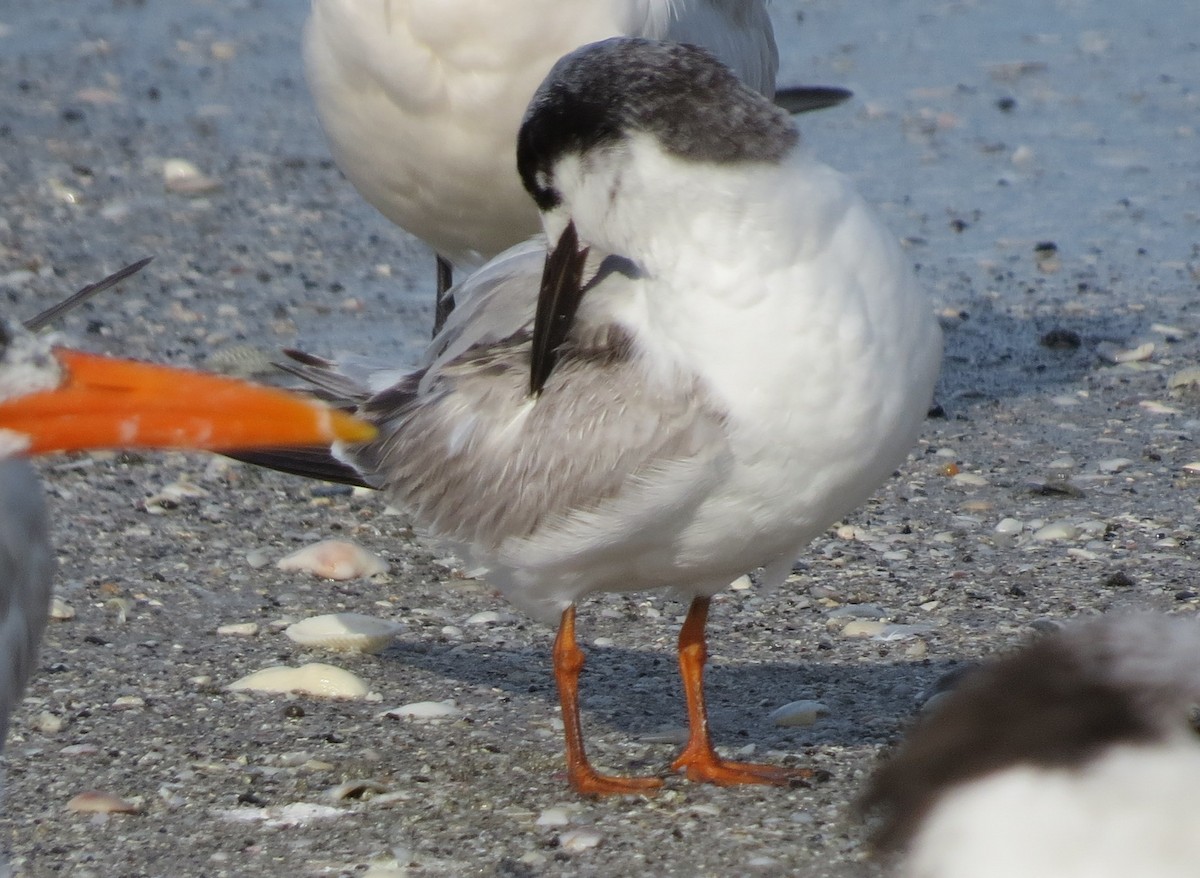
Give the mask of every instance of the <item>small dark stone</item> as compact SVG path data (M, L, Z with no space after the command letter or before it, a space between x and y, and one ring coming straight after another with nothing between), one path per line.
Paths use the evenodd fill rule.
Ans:
M1191 600L1197 597L1197 592L1189 590L1183 590L1175 593L1174 598L1178 601L1186 601Z
M284 717L290 719L297 719L305 716L305 712L303 707L297 704L290 704L284 707L283 713Z
M1108 588L1125 588L1132 587L1135 583L1133 579L1123 571L1117 571L1107 576L1103 581L1103 585Z
M1061 350L1072 350L1077 349L1083 344L1080 334L1072 330L1055 327L1041 336L1040 343L1044 347Z
M1035 244L1034 251L1037 255L1045 257L1054 254L1058 252L1058 248L1056 243L1052 241L1042 241Z
M996 100L995 105L1001 111L1007 113L1012 111L1016 106L1016 101L1014 98L1005 96Z

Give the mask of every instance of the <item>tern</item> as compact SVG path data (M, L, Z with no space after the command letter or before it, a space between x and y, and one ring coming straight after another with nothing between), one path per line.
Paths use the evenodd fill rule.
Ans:
M754 91L705 50L681 44L616 37L580 48L556 64L528 107L517 143L521 178L540 211L550 250L536 239L506 251L454 290L461 303L415 372L367 371L294 352L292 370L380 429L375 442L333 448L340 462L279 452L248 459L294 472L376 486L423 527L489 569L488 578L520 609L559 626L553 656L565 728L569 782L582 794L642 793L662 780L601 775L585 756L577 693L584 657L575 637L575 603L591 594L667 587L691 602L677 645L691 732L674 766L692 780L721 784L786 783L794 773L775 766L724 762L711 744L704 699L705 629L711 597L741 575L759 568L764 586L783 582L806 543L865 500L907 456L926 414L941 360L941 334L931 306L895 237L843 176L811 156L788 114Z
M882 850L905 850L900 873L908 878L1010 878L1017 875L1044 878L1191 878L1200 862L1200 741L1194 712L1200 701L1200 624L1195 619L1142 614L1075 623L973 673L935 706L873 778L862 804L883 817L875 836Z
M439 294L435 333L454 303L445 295L453 270L464 274L535 232L539 221L517 174L514 148L522 114L535 90L556 60L576 47L608 37L627 36L686 42L707 47L751 87L769 98L774 96L778 54L764 0L314 0L303 38L306 77L335 162L362 196L391 221L427 243L438 255ZM831 106L850 96L843 88L798 88L782 91L778 99L794 112Z
M193 371L101 356L54 345L52 337L33 335L23 327L0 320L0 674L0 750L13 712L31 672L47 617L54 564L47 513L35 472L25 457L55 452L107 448L226 450L291 443L323 445L335 440L360 441L373 435L373 428L325 405L275 389Z

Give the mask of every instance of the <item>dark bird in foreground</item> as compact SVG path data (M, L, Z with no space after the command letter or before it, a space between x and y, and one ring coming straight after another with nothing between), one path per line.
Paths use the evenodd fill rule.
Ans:
M1193 618L1144 614L1073 624L973 673L935 705L875 775L861 803L866 811L879 816L874 838L879 849L902 854L901 874L907 878L1189 878L1200 871L1200 744L1195 721L1200 699L1200 622Z

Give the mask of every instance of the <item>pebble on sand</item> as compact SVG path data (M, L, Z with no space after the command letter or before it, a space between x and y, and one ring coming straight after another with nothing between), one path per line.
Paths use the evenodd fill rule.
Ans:
M325 540L306 547L290 554L276 563L279 570L307 572L321 578L338 581L344 581L386 573L389 567L382 559L352 542L339 540Z
M403 628L400 623L356 613L337 613L311 617L290 625L285 631L286 636L300 645L338 652L362 653L375 654L386 648Z
M309 663L299 667L273 666L251 674L228 685L230 691L247 691L280 694L295 692L319 697L336 698L364 698L369 692L366 682L351 672L323 663Z

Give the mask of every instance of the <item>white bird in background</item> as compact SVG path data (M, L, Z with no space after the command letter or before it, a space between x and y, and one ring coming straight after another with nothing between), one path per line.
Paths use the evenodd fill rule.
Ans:
M1196 619L1145 614L1075 623L969 675L924 718L874 777L862 805L883 817L875 836L880 849L904 851L900 874L908 878L1192 878L1200 872L1200 743L1194 712L1200 703L1200 623Z
M553 655L565 726L569 780L577 791L592 794L639 792L660 785L660 779L616 777L595 772L584 753L576 688L584 657L575 640L575 603L591 594L668 587L692 601L678 644L692 737L672 766L694 780L722 784L787 782L794 770L722 761L710 742L703 693L706 619L711 596L742 574L761 567L766 585L782 582L808 541L864 500L903 461L923 422L941 361L941 335L931 308L895 238L844 177L811 156L787 114L750 89L704 50L680 44L616 38L581 48L556 64L532 101L519 134L520 176L540 207L552 254L536 239L503 254L455 290L463 301L417 373L370 373L357 382L326 361L298 354L297 372L380 428L378 441L336 449L350 472L281 454L248 459L306 474L355 480L381 488L418 523L488 567L490 580L513 602L538 618L560 622Z
M778 55L764 0L314 0L304 36L304 58L310 90L337 165L366 200L393 222L427 243L439 256L439 303L435 332L454 303L440 295L450 286L451 268L465 274L536 232L539 220L516 174L515 140L522 115L537 86L558 58L581 45L616 35L693 43L708 48L750 87L769 98L774 95ZM797 88L779 98L795 112L836 104L850 95L845 90Z
M52 341L0 320L0 731L1 750L11 715L35 664L38 646L47 618L54 564L46 510L35 471L23 457L54 452L106 448L162 448L224 450L286 444L326 444L336 439L351 441L368 438L375 432L365 424L314 401L222 377L94 355L52 345ZM111 278L91 289L116 281Z

